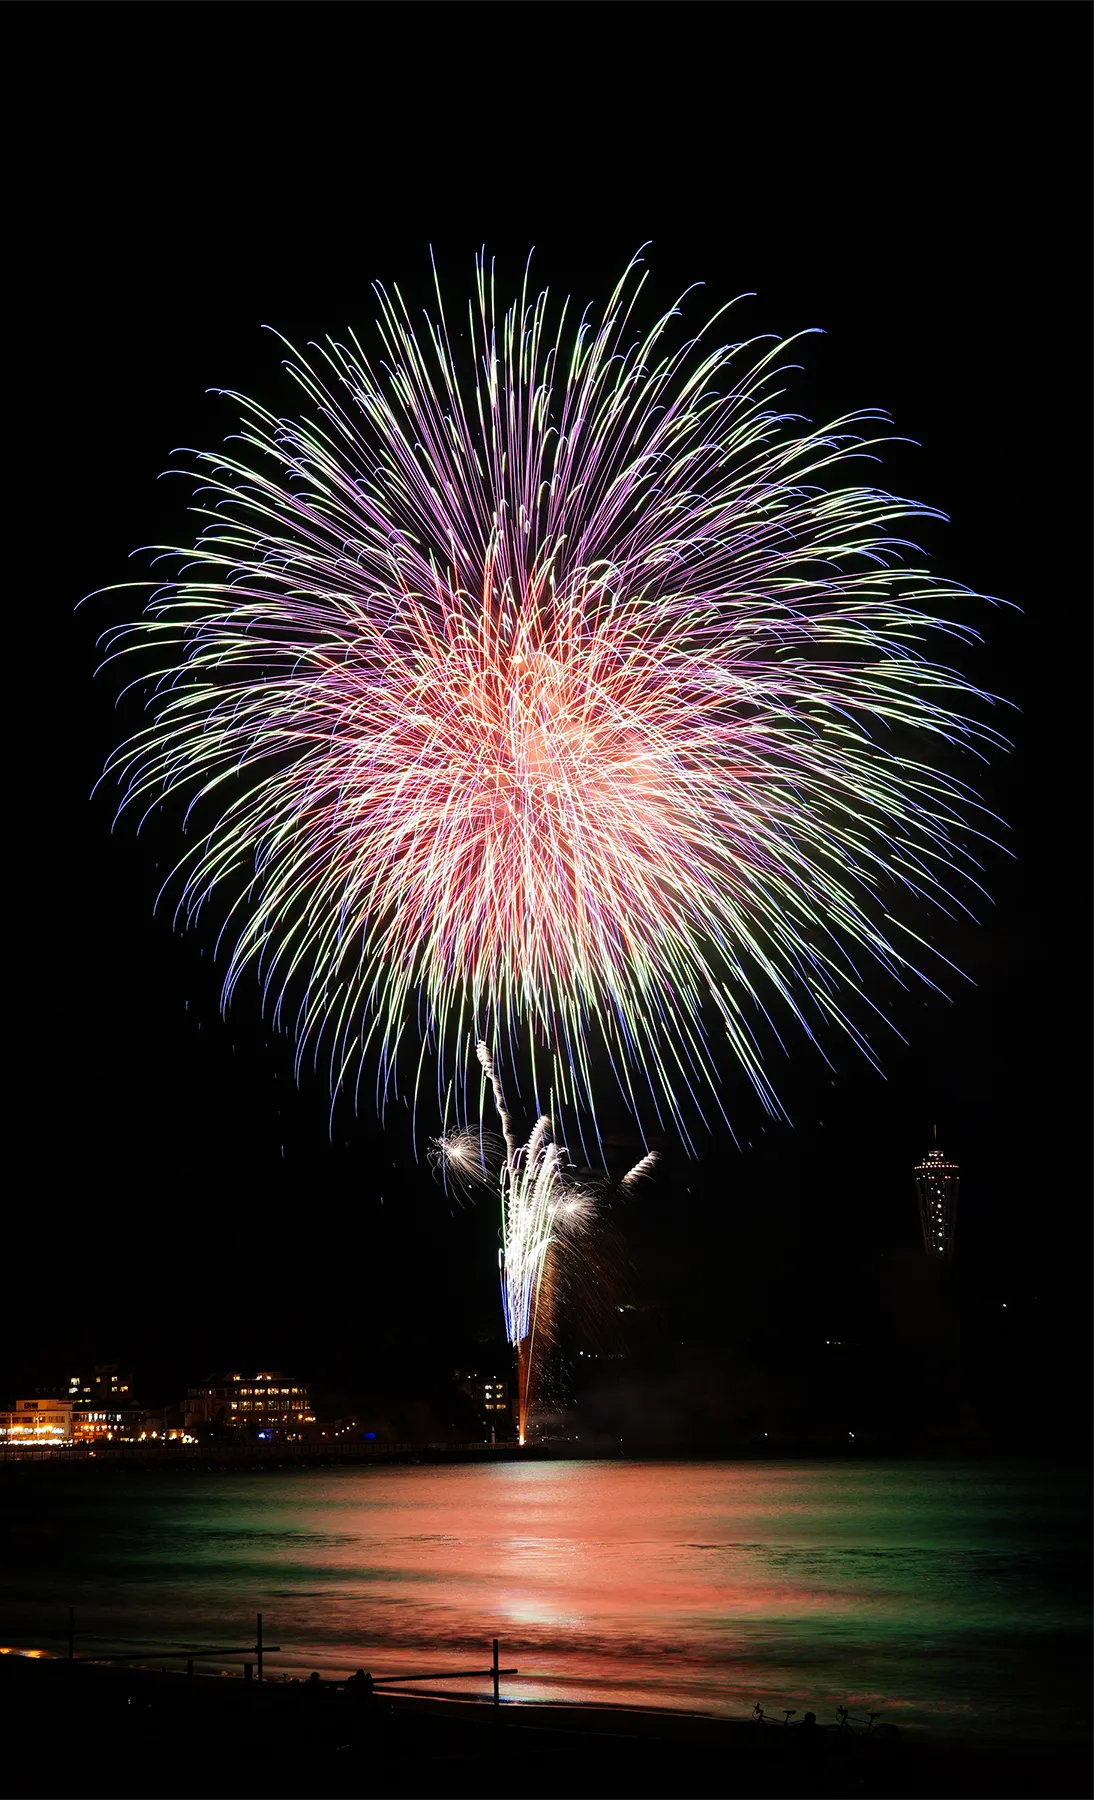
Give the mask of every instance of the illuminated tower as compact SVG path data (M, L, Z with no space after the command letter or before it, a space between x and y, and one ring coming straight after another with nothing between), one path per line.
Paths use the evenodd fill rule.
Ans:
M935 1128L935 1147L915 1169L916 1185L924 1242L927 1255L933 1259L949 1261L953 1255L957 1204L960 1178L959 1167L944 1156L937 1148L937 1128Z

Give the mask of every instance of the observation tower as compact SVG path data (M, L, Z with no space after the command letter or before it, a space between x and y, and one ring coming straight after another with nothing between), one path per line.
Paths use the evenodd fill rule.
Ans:
M935 1146L915 1169L916 1188L926 1255L935 1260L952 1261L960 1177L959 1166L947 1158L937 1147L937 1128L935 1128Z

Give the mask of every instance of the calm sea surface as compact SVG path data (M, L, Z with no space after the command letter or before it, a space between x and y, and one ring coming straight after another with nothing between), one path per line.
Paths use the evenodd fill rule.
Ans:
M4 1470L0 1503L8 1529L0 1628L4 1644L50 1646L74 1604L84 1652L109 1644L247 1644L261 1609L275 1669L376 1672L485 1666L492 1636L501 1638L503 1663L520 1666L503 1691L525 1700L640 1703L746 1717L755 1702L833 1717L837 1702L936 1731L1071 1736L1085 1729L1089 1673L1089 1488L1078 1476L1006 1467L888 1464L637 1464L620 1461L194 1474L24 1468Z

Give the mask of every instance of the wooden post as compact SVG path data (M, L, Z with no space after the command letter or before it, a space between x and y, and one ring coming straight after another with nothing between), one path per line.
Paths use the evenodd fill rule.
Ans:
M74 1607L70 1605L68 1611L69 1615L68 1632L68 1660L71 1662L74 1658Z
M493 1653L492 1664L493 1704L496 1709L500 1705L499 1686L499 1640L495 1638L492 1642Z
M258 1677L259 1682L263 1681L263 1675L262 1614L258 1612L257 1619L256 1650Z

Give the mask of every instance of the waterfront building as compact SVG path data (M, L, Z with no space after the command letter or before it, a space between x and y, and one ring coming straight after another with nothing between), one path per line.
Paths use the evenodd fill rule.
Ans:
M496 1374L482 1375L478 1373L457 1370L454 1377L457 1385L473 1402L484 1426L493 1431L508 1434L512 1424L510 1383L508 1378Z
M937 1130L934 1148L915 1169L915 1179L925 1250L930 1259L949 1261L953 1255L960 1175L959 1166L937 1149Z
M236 1372L211 1377L204 1385L189 1389L183 1420L187 1427L203 1424L214 1424L280 1436L315 1423L308 1383L289 1380L280 1371L272 1370L249 1376Z
M118 1406L132 1406L133 1382L132 1371L116 1363L95 1363L91 1369L68 1377L67 1395L74 1406L91 1407Z
M102 1406L74 1405L72 1409L72 1433L74 1441L90 1443L120 1439L133 1434L125 1429L128 1422L126 1412L121 1409Z
M92 1406L73 1406L72 1411L72 1436L75 1443L141 1442L170 1441L195 1442L180 1426L169 1426L166 1409L151 1410L138 1407L120 1408L96 1405Z
M73 1433L72 1406L68 1400L38 1397L31 1399L16 1399L14 1411L0 1413L0 1442L28 1447L71 1442Z

